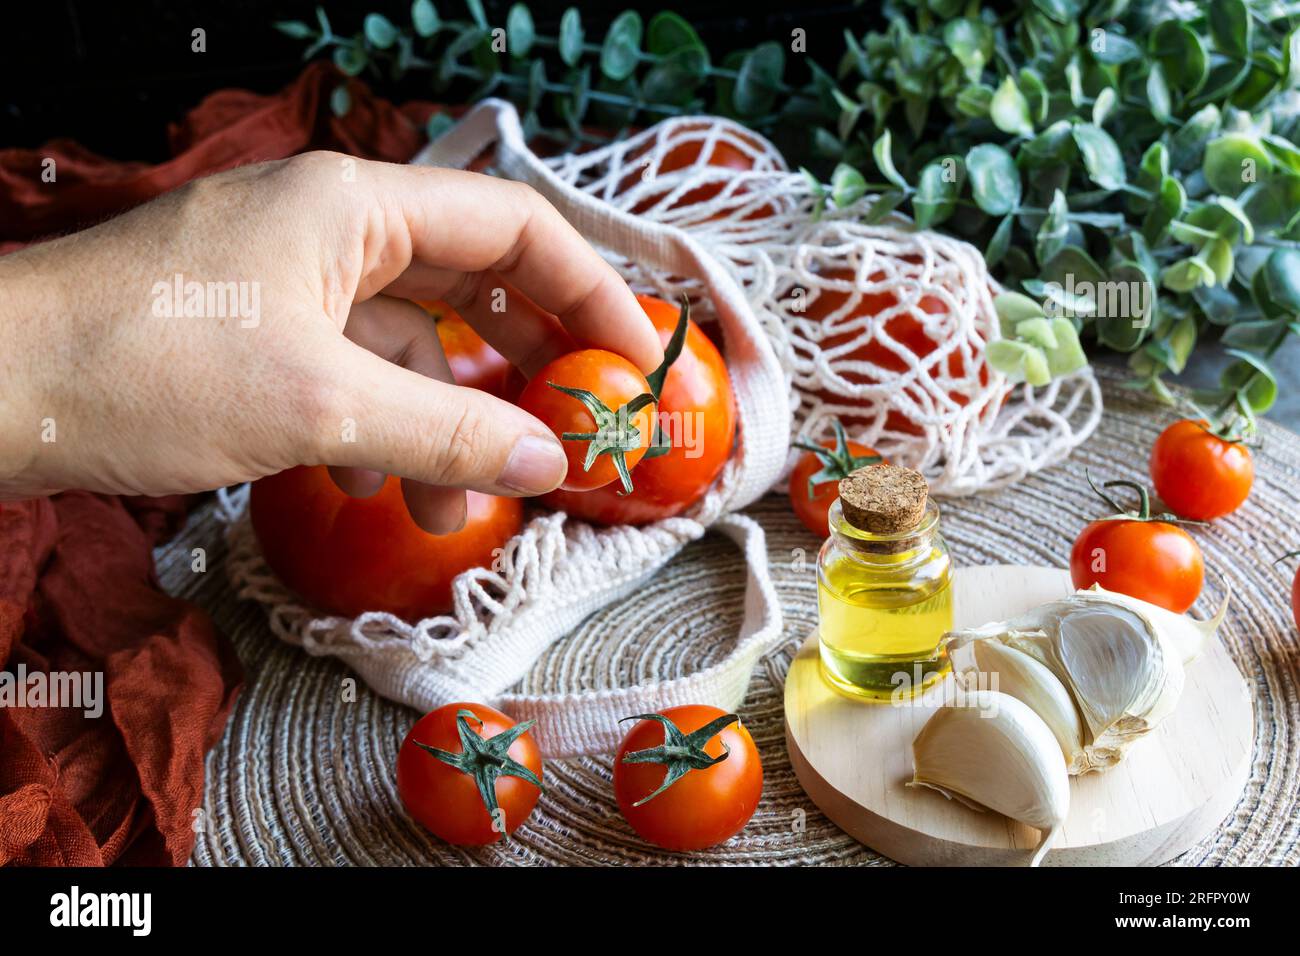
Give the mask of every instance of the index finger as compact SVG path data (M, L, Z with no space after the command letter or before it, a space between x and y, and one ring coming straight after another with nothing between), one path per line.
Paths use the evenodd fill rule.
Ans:
M368 216L366 245L393 252L393 236L370 236L376 222L389 234L397 223L405 224L410 255L393 255L386 280L382 274L387 256L379 255L374 280L383 284L368 290L412 298L444 298L463 276L490 271L498 273L542 309L554 316L579 343L619 352L649 374L664 358L659 336L623 279L537 191L521 183L456 170L369 163L365 172L373 178L384 217Z

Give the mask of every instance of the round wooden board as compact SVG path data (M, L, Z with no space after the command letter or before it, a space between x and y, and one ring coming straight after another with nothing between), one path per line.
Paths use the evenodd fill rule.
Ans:
M911 741L939 704L943 688L935 688L916 707L858 702L832 691L819 674L817 634L814 629L791 665L785 688L785 727L788 753L800 783L819 809L851 836L896 861L911 865L1023 865L1040 838L1040 832L992 812L977 812L930 789L905 787L912 775ZM1248 778L1253 739L1253 716L1247 686L1217 639L1188 667L1185 690L1174 713L1147 737L1133 745L1122 763L1105 772L1071 778L1071 809L1063 832L1044 860L1044 865L1156 865L1172 859L1212 832L1234 807ZM1011 617L1073 591L1067 570L999 565L958 569L954 589L956 627L966 627Z

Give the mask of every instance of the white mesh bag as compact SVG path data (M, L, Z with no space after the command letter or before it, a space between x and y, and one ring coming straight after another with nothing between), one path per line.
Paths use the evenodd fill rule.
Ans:
M550 757L613 750L620 736L618 718L678 704L707 703L732 710L742 701L754 663L782 640L782 614L767 571L765 539L757 523L737 512L778 483L789 461L792 433L823 434L835 414L892 460L925 469L937 493L960 494L1008 482L1063 457L1095 427L1101 401L1091 374L1081 373L1039 391L1011 388L983 364L982 344L998 337L987 274L977 252L964 243L894 224L866 227L857 222L869 201L813 219L809 187L762 138L728 121L706 116L676 119L599 150L543 161L527 147L516 111L504 101L482 102L412 162L461 168L494 143L496 173L532 184L637 287L672 300L686 292L696 320L717 320L737 405L738 448L714 486L687 514L644 527L595 528L554 513L534 518L506 548L498 571L475 568L455 580L452 613L411 624L377 611L352 619L320 616L294 599L264 564L247 517L245 487L221 495L230 545L228 569L239 593L266 606L274 633L310 652L342 658L378 693L425 711L455 699L491 702L518 720L537 718L537 742ZM685 545L711 528L734 540L747 566L744 618L735 642L715 665L684 677L631 687L536 695L509 693L541 653L596 609L626 596ZM920 358L906 347L920 336L937 344ZM859 307L867 296L890 307L862 316Z

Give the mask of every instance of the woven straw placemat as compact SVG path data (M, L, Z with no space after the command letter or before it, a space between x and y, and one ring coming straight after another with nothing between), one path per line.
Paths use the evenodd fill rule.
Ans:
M396 793L393 770L397 747L418 714L369 692L337 660L312 657L273 638L260 607L233 597L223 571L222 533L209 508L197 514L181 538L159 552L159 573L167 590L201 603L233 639L248 677L224 736L208 758L205 801L192 863L199 865L493 864L850 864L887 865L891 862L852 840L821 815L798 786L784 748L781 684L790 660L816 619L815 560L818 543L793 517L783 496L770 495L748 511L766 530L773 577L784 607L786 643L757 666L742 713L760 751L765 771L763 800L746 830L721 847L690 854L667 853L643 843L622 819L612 798L610 757L547 762L546 791L533 815L506 846L466 850L444 845L408 818ZM1291 569L1271 562L1300 543L1300 437L1265 423L1252 497L1239 513L1195 531L1211 571L1200 613L1223 591L1216 571L1231 577L1235 605L1221 636L1248 682L1255 707L1256 740L1250 779L1240 802L1216 833L1175 861L1185 865L1300 865L1300 645L1289 607ZM539 660L523 684L525 692L607 687L686 673L722 655L739 628L744 574L731 543L711 535L687 548L624 606L599 611ZM1146 453L1170 413L1118 385L1124 373L1100 370L1108 406L1099 432L1069 461L997 494L943 502L943 530L960 564L1013 563L1064 566L1074 533L1099 511L1082 474L1146 481ZM207 549L207 572L191 571L193 547Z

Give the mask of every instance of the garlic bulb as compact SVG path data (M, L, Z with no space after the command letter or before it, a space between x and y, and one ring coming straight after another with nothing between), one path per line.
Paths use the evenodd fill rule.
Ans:
M1124 594L1103 589L1098 584L1085 592L1104 595L1111 601L1131 608L1146 616L1178 650L1183 663L1187 664L1199 657L1203 651L1208 640L1214 637L1226 616L1232 593L1227 591L1219 608L1211 618L1198 620Z
M1044 832L1028 863L1038 865L1063 826L1069 807L1069 783L1061 747L1046 724L1029 706L1006 694L982 690L966 693L963 705L939 707L913 742L914 776L909 786L928 787L975 808L993 810Z
M1119 762L1128 746L1151 731L1173 710L1183 690L1185 657L1194 656L1223 619L1227 603L1211 621L1197 622L1179 615L1155 613L1147 603L1095 588L1043 605L1015 619L952 632L946 638L950 651L971 642L995 641L1025 653L1046 668L1067 691L1083 721L1083 753L1070 756L1071 772L1080 773L1103 769ZM1052 687L1038 688L1040 696L1051 696Z
M1028 705L1048 726L1061 748L1069 773L1078 774L1086 764L1084 745L1084 729L1077 710L1066 688L1048 668L1022 651L996 641L976 641L973 649L976 668L980 673L997 676L996 686L989 688L1007 694Z

